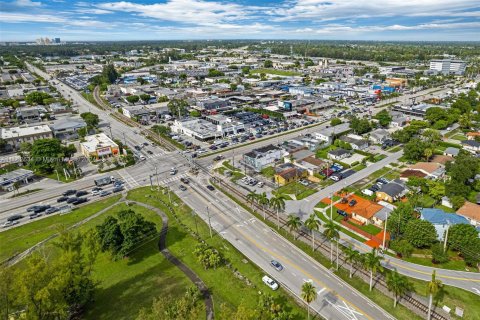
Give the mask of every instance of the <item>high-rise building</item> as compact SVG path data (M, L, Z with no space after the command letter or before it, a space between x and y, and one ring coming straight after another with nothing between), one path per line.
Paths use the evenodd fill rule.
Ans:
M53 41L57 44L59 44L61 42L60 38L55 38L54 40L56 41Z
M444 59L442 60L431 60L430 63L430 71L433 71L437 73L441 73L446 75L450 74L459 75L463 75L465 71L466 67L466 62L459 60Z

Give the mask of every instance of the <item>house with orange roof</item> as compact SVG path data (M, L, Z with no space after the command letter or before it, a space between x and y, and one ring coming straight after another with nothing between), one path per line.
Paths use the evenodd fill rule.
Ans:
M354 220L358 224L362 225L374 223L372 219L376 213L380 211L383 207L375 202L365 199L356 195L351 195L346 203L339 202L334 206L339 210L343 211L349 218ZM353 199L357 202L352 206L350 204Z
M476 137L480 137L480 132L468 132L466 135L468 140L475 140Z
M471 224L475 226L480 226L480 205L470 202L466 201L464 205L460 208L458 209L456 213L461 216L465 217L470 223Z

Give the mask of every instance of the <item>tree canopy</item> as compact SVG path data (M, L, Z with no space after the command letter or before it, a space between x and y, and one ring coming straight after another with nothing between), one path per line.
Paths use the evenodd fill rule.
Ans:
M430 247L437 239L437 235L436 230L432 223L428 221L419 219L413 219L408 222L406 226L404 235L406 240L410 242L414 247L421 248Z

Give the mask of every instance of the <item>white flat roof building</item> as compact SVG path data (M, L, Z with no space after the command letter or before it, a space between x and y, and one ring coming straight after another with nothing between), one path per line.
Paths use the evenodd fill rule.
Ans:
M0 128L0 138L4 139L9 144L14 148L18 148L21 143L26 142L32 143L38 139L48 139L53 138L52 131L48 125L36 125L36 126L4 128Z
M463 75L465 71L466 67L466 62L459 60L444 59L442 60L431 60L430 63L430 70L438 73L447 74Z
M86 136L85 141L80 143L81 150L82 154L89 159L94 158L99 159L104 157L117 156L119 155L119 149L117 144L104 133L100 133L94 135Z

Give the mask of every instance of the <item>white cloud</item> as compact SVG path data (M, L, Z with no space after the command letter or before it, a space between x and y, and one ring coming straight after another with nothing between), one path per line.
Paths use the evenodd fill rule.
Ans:
M33 22L40 23L52 23L80 27L86 27L103 28L107 29L113 27L115 24L89 19L72 19L65 17L55 15L39 14L10 13L0 12L0 20L10 23L29 23Z
M39 7L43 4L40 2L34 2L30 0L17 0L13 3L17 6L22 7Z

